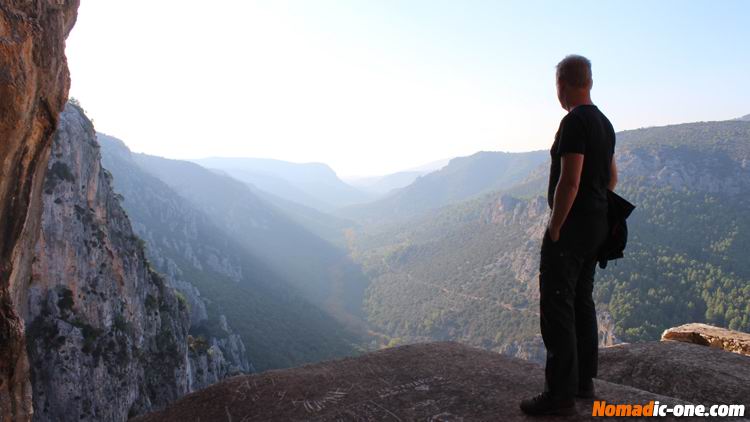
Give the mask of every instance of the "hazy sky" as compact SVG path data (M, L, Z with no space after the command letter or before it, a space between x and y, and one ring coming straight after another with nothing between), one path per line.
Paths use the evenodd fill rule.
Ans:
M582 53L592 59L594 75L593 101L609 116L617 130L701 120L724 120L750 113L750 1L576 1L532 2L403 0L297 1L83 0L67 48L72 80L71 96L78 98L99 130L122 139L135 151L175 158L218 156L247 156L329 164L340 176L381 174L482 150L523 151L548 148L563 112L555 97L554 66L567 53Z

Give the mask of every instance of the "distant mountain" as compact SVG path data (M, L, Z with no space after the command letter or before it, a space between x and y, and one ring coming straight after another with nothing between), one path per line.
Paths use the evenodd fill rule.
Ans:
M629 221L630 236L626 257L598 271L595 295L607 334L629 342L658 339L664 329L688 322L699 321L750 332L750 262L745 258L750 246L750 122L730 121L686 124L618 132L617 158L621 180L616 190L638 206ZM352 233L352 253L372 279L364 300L369 321L397 343L432 340L455 340L507 353L531 353L538 331L538 257L541 238L549 211L543 196L548 175L543 164L522 179L521 185L501 190L391 223L356 227ZM508 195L512 191L524 192L519 198Z
M548 151L535 151L525 153L481 152L465 157L454 158L443 168L418 178L411 184L395 191L383 198L374 202L347 207L336 212L340 215L363 222L385 221L408 217L495 190L507 188L523 180L535 168L548 159Z
M384 195L395 189L402 188L412 183L419 177L427 173L423 171L404 171L382 176L378 176L353 179L347 182L359 189L379 196Z
M345 181L355 187L378 196L386 194L395 189L402 188L414 182L418 177L440 169L444 167L449 163L449 159L435 161L416 167L393 173L381 176L375 176L346 179Z
M750 121L750 114L743 116L736 119L737 120L746 121Z
M141 154L132 154L133 160L143 169L161 180L210 218L215 225L228 234L246 250L269 265L271 269L297 288L306 298L342 320L355 323L361 313L361 300L367 281L357 265L350 260L345 251L316 235L287 215L278 207L270 204L254 193L248 185L233 178L221 175L191 162L167 159Z
M334 248L300 228L277 210L253 194L247 186L231 178L214 174L193 163L168 160L131 153L120 140L99 133L104 165L114 176L114 184L138 234L146 241L148 255L155 266L187 291L191 285L208 301L190 332L195 338L207 337L223 331L228 321L242 337L256 370L285 367L353 354L360 339L321 307L327 306L335 310L338 305L333 278L327 271L335 269L339 257ZM172 182L171 186L151 172L154 167L161 170L155 173ZM279 271L279 263L286 265L287 271ZM195 300L188 296L193 312Z
M356 203L365 202L373 197L343 182L329 166L319 163L306 163L302 164L270 159L246 158L205 158L192 161L207 168L221 170L241 181L251 184L260 189L282 198L324 211Z
M276 208L296 223L323 239L340 248L346 249L345 230L354 224L351 220L344 218L337 217L314 208L278 196L258 188L254 184L247 183L246 186L257 196ZM215 173L229 177L233 177L227 171L212 169Z
M403 170L406 171L414 171L428 173L439 170L448 165L451 160L449 157L445 159L437 160L421 165Z

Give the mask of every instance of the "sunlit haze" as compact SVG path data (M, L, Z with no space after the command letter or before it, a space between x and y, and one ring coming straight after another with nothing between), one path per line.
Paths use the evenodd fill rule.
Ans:
M580 53L592 59L594 75L593 101L609 116L617 130L701 120L724 120L750 113L750 24L750 1L633 2L347 1L144 1L83 0L67 48L72 80L71 95L79 100L98 130L123 139L134 151L174 158L224 156L273 158L297 162L325 162L342 176L383 174L481 150L524 151L548 148L563 113L555 97L554 66L565 54Z

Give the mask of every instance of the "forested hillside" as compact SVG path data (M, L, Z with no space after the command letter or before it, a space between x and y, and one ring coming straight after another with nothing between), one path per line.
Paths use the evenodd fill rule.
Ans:
M362 235L354 240L354 256L362 262L372 280L365 302L365 308L371 321L389 335L396 338L394 343L430 340L455 340L474 345L498 350L512 342L532 337L538 330L535 283L535 250L542 235L546 205L542 200L523 201L508 197L492 195L461 204L374 232Z
M701 321L745 331L750 330L750 263L745 256L750 247L750 202L750 122L730 121L687 124L637 130L618 133L617 160L621 171L617 191L639 206L629 221L631 233L626 256L598 273L595 295L604 319L613 318L615 336L626 341L653 340L666 328L688 322ZM352 231L352 254L363 263L372 281L364 304L369 318L386 333L403 341L430 339L453 339L504 351L510 343L530 341L538 331L537 300L538 250L548 210L543 195L547 175L544 163L528 173L518 184L482 197L417 215L408 220L378 226L363 224Z
M604 272L599 282L597 297L601 303L607 303L623 338L631 341L657 338L665 327L692 321L702 321L743 331L750 331L750 262L746 258L750 242L750 122L729 121L686 124L629 131L619 134L618 162L621 168L621 184L618 190L640 207L633 215L631 225L632 235L628 251L628 259Z
M549 152L541 151L518 153L492 152L482 151L466 157L453 158L447 166L418 178L408 186L393 191L385 197L372 203L351 206L338 211L338 214L370 224L377 224L399 219L408 218L453 203L469 199L478 195L500 189L506 189L522 181L530 172L547 159Z

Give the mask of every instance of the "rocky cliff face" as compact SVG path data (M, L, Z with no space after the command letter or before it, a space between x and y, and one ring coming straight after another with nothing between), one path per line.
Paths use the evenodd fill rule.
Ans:
M198 289L188 282L182 279L182 272L175 262L162 254L154 245L153 240L147 243L147 254L149 258L158 260L157 268L162 271L168 284L173 287L186 299L190 311L188 343L188 391L194 391L199 390L230 376L242 373L255 372L255 369L248 359L246 347L240 336L232 331L223 313L217 316L217 324L210 324L209 313L207 308L208 300L202 297Z
M205 217L193 210L159 181L141 171L133 161L129 150L120 140L103 134L98 134L98 139L104 145L102 163L116 175L114 182L115 189L125 197L123 205L132 218L134 230L138 236L144 240L148 258L171 286L175 287L188 301L190 313L189 360L190 366L188 387L191 391L205 387L231 375L244 372L253 372L254 368L247 358L246 348L240 336L231 329L226 318L216 306L210 307L210 303L189 280L190 273L205 271L217 277L224 277L236 283L243 277L243 270L235 257L228 256L212 246L203 235L204 231L200 229L206 225ZM148 220L152 225L143 223Z
M50 142L69 90L69 74L64 53L65 39L75 23L78 0L11 0L0 2L0 140L0 254L0 419L4 421L22 421L30 419L32 413L31 392L22 320L19 315L19 308L25 301L33 248L40 218L41 186L45 171Z
M93 127L80 108L69 104L64 110L54 140L43 190L42 222L34 254L33 270L27 288L27 299L23 314L27 328L27 342L33 388L34 421L121 420L165 405L188 391L188 361L187 332L189 321L188 306L147 262L142 243L134 234L118 197L111 187L111 175L100 166L100 154Z
M247 358L245 346L240 336L236 334L229 328L225 316L220 315L220 328L223 332L212 331L212 335L205 337L192 335L188 337L190 369L188 383L189 391L199 390L233 375L255 372L254 368Z
M637 181L641 186L668 187L678 191L687 190L727 195L738 195L750 189L750 152L745 148L749 132L747 121L735 121L694 123L625 131L618 134L618 145L623 146L618 149L617 162L621 180L630 183Z

